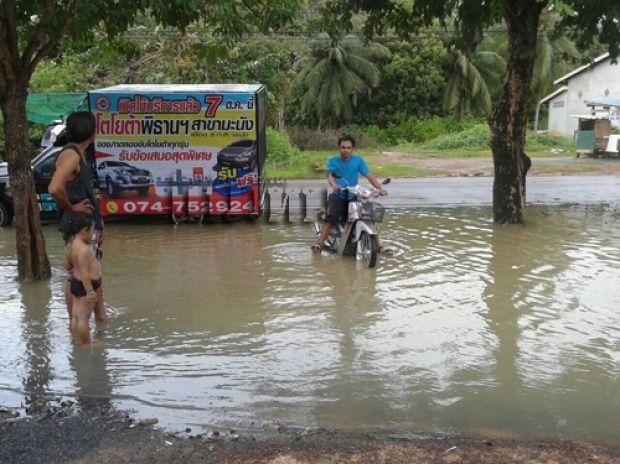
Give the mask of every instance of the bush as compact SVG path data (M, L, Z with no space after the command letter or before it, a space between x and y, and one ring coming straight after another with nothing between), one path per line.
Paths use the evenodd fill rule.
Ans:
M528 132L526 138L526 145L525 149L526 153L529 151L549 151L552 149L559 149L566 151L573 152L576 147L576 141L562 137L551 136L549 135L537 134L533 132Z
M489 149L490 129L488 125L484 124L479 124L471 128L461 132L442 136L428 142L420 147L423 150L454 150L477 151Z
M283 167L290 165L292 160L299 155L299 149L293 146L286 132L267 127L266 132L267 158L267 163L272 166Z
M420 120L416 118L410 118L400 126L403 137L407 142L423 143L436 138L446 133L441 119L435 117L431 119L424 119Z
M332 131L324 131L314 130L299 126L293 126L286 129L288 135L292 144L300 150L305 151L317 151L333 149L337 146L337 140L338 136L336 132Z
M402 138L408 142L423 143L445 135L462 131L474 125L473 121L458 122L450 117L444 118L435 117L431 118L420 119L416 118L409 118L398 127Z
M381 130L376 126L369 126L367 127L355 125L347 125L349 126L342 127L340 131L340 135L345 134L352 136L356 142L356 147L363 148L378 148L383 144L387 143L386 139L381 137ZM337 140L334 144L331 148L337 148Z

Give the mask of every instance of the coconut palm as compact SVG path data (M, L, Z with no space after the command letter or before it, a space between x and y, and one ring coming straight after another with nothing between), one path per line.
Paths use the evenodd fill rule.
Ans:
M341 40L333 39L328 33L323 33L310 43L312 52L310 61L302 67L293 84L303 90L302 110L314 112L318 118L320 128L326 125L336 128L351 121L359 98L370 95L372 89L379 84L379 69L370 61L377 57L387 57L390 53L386 47L372 42L367 45L353 35L346 36Z
M462 52L453 47L448 56L451 63L452 71L448 79L443 99L443 108L446 113L454 113L457 120L461 120L469 110L474 116L490 115L492 108L490 87L499 85L501 77L505 74L506 62L499 53L488 51Z
M573 43L565 36L552 36L549 31L554 30L556 24L561 18L555 13L545 10L541 15L540 20L538 37L536 51L536 59L533 72L532 81L532 97L537 103L552 91L554 79L563 74L566 70L561 68L567 63L566 56L576 61L580 59L581 55ZM540 108L540 104L537 104L533 130L537 130Z

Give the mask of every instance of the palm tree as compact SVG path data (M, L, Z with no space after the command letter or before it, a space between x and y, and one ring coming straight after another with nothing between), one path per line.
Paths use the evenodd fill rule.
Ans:
M319 121L319 129L326 124L336 128L351 121L359 98L365 95L369 96L372 88L378 86L380 74L378 68L370 61L377 57L387 57L390 53L386 47L372 42L366 45L359 39L351 34L341 40L333 39L328 33L321 33L319 37L311 42L311 60L301 69L293 84L303 90L302 110L315 112Z
M538 37L536 51L536 59L532 79L532 96L537 104L533 130L537 131L540 107L539 101L552 91L554 79L563 74L565 70L561 68L566 63L565 56L575 60L579 60L581 56L574 44L565 36L553 36L548 32L554 30L556 24L561 18L556 14L545 9L540 18Z
M443 110L447 113L454 112L457 120L461 120L468 111L477 116L490 115L492 108L492 102L490 88L499 85L501 77L505 74L506 63L500 54L490 51L462 52L453 46L449 58L452 70L444 92L443 103Z

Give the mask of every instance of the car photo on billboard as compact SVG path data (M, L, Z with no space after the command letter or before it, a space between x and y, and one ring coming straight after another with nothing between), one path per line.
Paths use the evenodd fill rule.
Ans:
M258 148L256 140L246 139L241 139L221 149L217 154L217 163L214 169L223 168L237 168L246 171L252 171L256 168L258 160Z
M100 188L105 190L110 197L116 197L122 192L128 190L135 190L141 195L146 195L154 181L153 177L150 171L146 169L141 169L124 162L123 161L101 161L97 167L97 178Z

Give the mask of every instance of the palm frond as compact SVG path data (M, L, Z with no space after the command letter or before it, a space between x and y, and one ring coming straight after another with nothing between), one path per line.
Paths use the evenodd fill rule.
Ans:
M321 124L327 121L348 123L353 116L359 95L370 94L370 89L379 85L380 73L377 67L371 62L371 57L390 57L389 49L379 44L371 44L367 47L357 36L347 36L338 43L334 43L327 35L319 35L312 42L312 60L302 70L295 80L293 85L303 89L302 106L306 108L312 108L316 113Z

